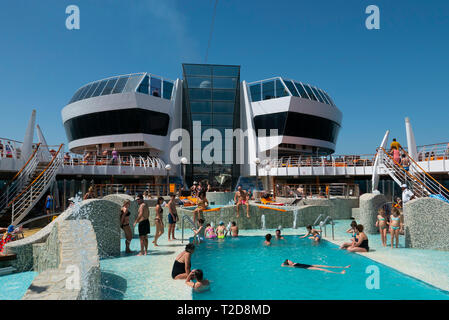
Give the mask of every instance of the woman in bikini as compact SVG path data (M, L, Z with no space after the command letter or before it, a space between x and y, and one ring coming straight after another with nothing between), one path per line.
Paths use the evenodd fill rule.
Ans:
M323 268L340 268L345 269L350 267L350 265L344 267L338 266L317 265L313 265L298 263L294 263L290 260L286 259L282 265L280 266L285 267L292 267L305 269L310 270L314 270L321 271L329 273L345 274L347 270L343 270L340 272L336 272L325 269Z
M154 239L152 242L154 246L158 246L157 241L160 236L164 233L164 226L162 218L162 213L163 211L162 204L164 200L162 197L159 197L157 203L155 210L156 212L155 223L156 227L156 231Z
M217 236L214 229L211 225L211 224L208 223L206 226L205 230L206 238L213 239L217 238ZM205 220L201 219L199 219L203 221Z
M203 211L207 208L209 204L207 199L206 196L206 192L202 192L199 194L199 198L197 202L197 207L194 211L193 213L194 213L193 219L195 226L198 218L203 218L202 215Z
M392 216L390 217L391 221L390 224L391 244L391 248L395 247L394 246L394 241L396 238L396 248L398 248L399 233L401 226L401 222L400 213L398 209L393 207L392 212Z
M357 237L358 231L356 227L357 227L357 223L354 219L350 224L350 228L345 232L348 233L352 233L351 242L347 242L342 244L340 247L340 249L346 249L354 244L354 242L357 242Z
M129 217L131 213L130 214L129 208L130 204L130 200L125 200L121 209L120 218L120 225L125 234L125 239L126 248L125 252L127 253L131 253L132 252L130 249L130 245L132 238L133 237L131 228L129 222Z
M379 232L381 235L382 244L385 248L387 244L387 236L388 224L387 219L385 214L385 210L382 206L378 211L377 219L376 223L376 227L380 228L379 229Z
M191 243L190 243L185 246L185 251L181 252L176 258L173 265L172 272L172 278L176 280L181 279L187 279L191 271L191 256L193 253L195 249L195 245Z

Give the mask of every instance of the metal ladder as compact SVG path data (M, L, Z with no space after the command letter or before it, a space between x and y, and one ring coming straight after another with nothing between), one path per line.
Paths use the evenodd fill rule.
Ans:
M322 232L322 228L324 225L324 234L326 238L327 236L327 229L326 225L328 224L328 221L330 225L331 223L332 229L332 240L334 240L334 226L335 224L331 216L327 216L323 221L321 221L319 225L320 227L321 232Z
M182 224L181 222L182 228L182 244L184 241L184 236L185 220L187 220L191 224L193 228L197 228L196 227L194 223L191 218L187 215L184 215L182 218ZM200 238L198 234L197 237L198 242L200 242Z

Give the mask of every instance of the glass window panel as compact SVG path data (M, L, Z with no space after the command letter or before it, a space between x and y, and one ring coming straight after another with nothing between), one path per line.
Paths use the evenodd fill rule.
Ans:
M276 97L282 97L287 96L289 95L286 89L280 80L276 80Z
M201 125L211 125L212 123L212 114L192 114L192 121L201 121Z
M100 82L96 82L92 84L89 90L86 94L84 98L85 99L90 98L95 90L98 86Z
M312 100L317 101L317 99L313 93L311 89L308 85L304 84L303 85L307 92L309 96Z
M210 77L186 77L188 86L190 88L211 88L211 83L212 81Z
M191 101L190 104L191 112L194 113L211 113L212 111L212 106L211 102L207 101Z
M81 93L83 88L81 88L77 90L75 94L74 94L72 98L69 102L69 104L74 102L78 100L79 99L77 99L80 94Z
M300 83L296 82L295 81L295 85L302 98L309 99L308 95L303 87Z
M211 100L211 90L209 89L189 89L189 96L190 100Z
M234 111L234 103L232 102L222 102L214 101L213 104L213 112L216 113L233 113Z
M313 92L318 99L321 103L324 103L324 101L321 97L318 92L314 87L310 86L313 91Z
M88 84L90 85L86 85L82 93L80 94L79 99L80 100L86 99L85 98L85 97L90 88L91 88L92 84Z
M236 66L213 66L213 75L215 76L234 77L239 76L239 73L240 67Z
M284 82L290 91L292 95L298 97L299 95L294 85L290 80L285 80L284 78Z
M131 76L128 80L123 91L124 92L132 92L136 90L136 88L143 76L144 75L133 75L135 76Z
M173 89L173 84L171 82L165 81L163 83L163 98L167 99L171 99L171 97Z
M146 75L140 84L137 90L138 92L146 94L149 94L149 77L150 76Z
M331 105L335 106L335 104L328 94L327 93L323 91L323 92L326 96L328 100L331 104Z
M108 80L104 80L100 82L98 86L94 92L91 97L95 97L101 94L101 93L106 85L107 81Z
M264 100L275 98L274 85L274 81L270 81L268 82L262 83L262 90L263 94L262 95Z
M106 95L111 93L117 81L117 78L109 79L101 95Z
M150 91L152 96L160 97L161 95L161 79L153 77L151 77L150 85L151 85Z
M253 102L260 101L261 99L261 84L259 83L250 86L251 99Z
M237 78L233 77L235 78L214 78L213 81L213 87L216 88L231 89L235 89L237 85Z
M327 104L331 105L331 103L330 103L325 95L322 90L317 88L318 92L322 95L321 96L325 102Z
M217 126L223 126L232 127L233 125L233 115L225 114L214 114L213 124Z
M127 75L126 77L123 77L119 78L112 92L113 93L121 93L123 90L125 86L128 79Z
M235 90L213 90L213 100L217 100L234 101L235 99Z
M212 70L211 66L199 65L186 65L188 64L184 65L184 71L186 75L194 75L207 76L211 76L212 72Z

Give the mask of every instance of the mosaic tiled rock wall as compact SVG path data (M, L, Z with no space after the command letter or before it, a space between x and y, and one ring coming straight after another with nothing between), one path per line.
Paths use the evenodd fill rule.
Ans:
M370 234L374 234L378 233L378 229L375 225L377 220L377 212L379 208L387 202L385 196L381 194L365 193L360 198L360 206L358 218L358 223L364 225L364 232Z
M99 260L97 246L97 241L93 227L90 221L86 220L62 220L54 224L51 232L46 242L40 249L35 251L35 255L37 259L37 268L40 272L33 281L22 299L27 300L89 300L100 299L100 283L101 277Z
M449 204L441 200L432 198L419 198L406 203L404 207L405 242L406 247L425 249L430 249L449 250Z

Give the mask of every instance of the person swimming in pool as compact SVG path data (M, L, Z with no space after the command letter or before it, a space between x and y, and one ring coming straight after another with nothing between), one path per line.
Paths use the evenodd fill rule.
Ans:
M272 245L271 244L272 235L270 234L266 234L265 238L264 245L268 246Z
M217 236L214 229L211 225L211 224L208 223L206 226L205 230L206 238L213 239L215 239Z
M342 270L341 272L336 272L325 269L326 268L341 268L346 269L350 267L350 265L344 267L338 266L317 265L312 265L299 263L295 263L288 259L286 259L281 266L284 267L291 267L300 268L304 269L321 271L329 273L344 274L346 273L346 270Z
M377 227L379 228L379 232L381 236L382 245L385 247L387 246L387 237L388 223L387 218L385 213L385 209L382 207L380 208L379 208L377 217L376 226Z
M189 286L196 292L203 292L210 289L210 284L209 280L205 279L204 280L203 271L200 269L196 269L191 271L186 280L185 284ZM192 281L196 279L196 282Z
M281 231L282 230L278 229L276 231L275 238L276 236L276 240L282 240L286 239L281 235Z
M198 221L199 225L199 228L197 229L192 229L194 233L194 243L197 244L197 242L204 240L205 234L204 219L200 218ZM199 236L199 240L198 238Z
M308 232L303 236L299 238L304 238L309 236L309 239L312 239L317 242L321 240L321 236L320 232L322 231L315 229L313 229L311 225L308 225L306 228Z
M239 231L238 226L237 226L235 221L232 221L231 223L230 232L233 238L234 237L238 237L238 235Z
M216 232L218 239L224 239L226 235L226 228L223 221L221 221L220 220L219 225L216 230Z

